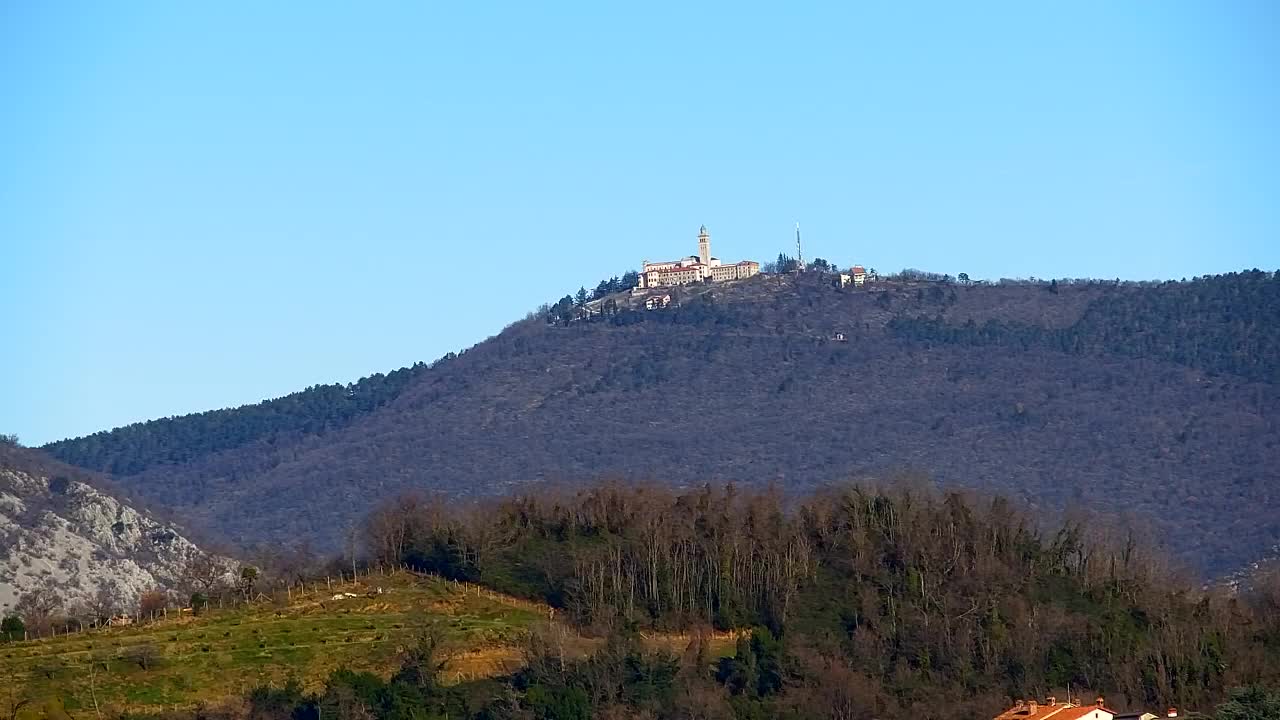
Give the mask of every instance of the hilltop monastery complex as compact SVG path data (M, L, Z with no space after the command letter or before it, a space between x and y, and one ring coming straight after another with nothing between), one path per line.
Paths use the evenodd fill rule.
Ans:
M644 261L637 289L682 285L705 281L725 281L749 278L759 273L760 269L759 263L747 260L732 264L722 264L720 260L710 255L710 236L704 224L700 230L698 237L698 254L667 262L654 262Z

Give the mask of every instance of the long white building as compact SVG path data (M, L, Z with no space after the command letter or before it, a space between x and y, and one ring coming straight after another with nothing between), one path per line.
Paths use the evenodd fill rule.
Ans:
M731 264L722 264L719 259L710 255L710 237L705 225L700 228L698 239L699 253L673 261L663 262L654 262L644 261L638 288L649 288L689 284L706 280L715 281L723 281L749 278L759 273L759 263L749 260Z

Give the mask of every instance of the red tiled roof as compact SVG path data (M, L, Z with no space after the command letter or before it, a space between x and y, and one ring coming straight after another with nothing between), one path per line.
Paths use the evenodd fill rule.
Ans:
M1037 704L1035 712L1031 711L1030 704L1020 707L1011 708L998 716L995 720L1081 720L1089 717L1095 711L1100 710L1114 716L1114 711L1095 705L1086 705L1078 706L1068 703L1056 703L1054 704Z

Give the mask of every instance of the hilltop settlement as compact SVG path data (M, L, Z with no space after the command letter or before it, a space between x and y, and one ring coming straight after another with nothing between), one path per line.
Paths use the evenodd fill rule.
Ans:
M800 256L799 238L797 229L797 259L780 254L777 262L764 267L756 260L746 260L728 263L711 254L711 235L704 224L697 234L697 253L672 260L660 261L643 260L639 271L629 271L620 278L602 281L591 294L583 287L575 298L571 295L541 309L548 321L565 323L598 315L611 315L624 309L661 310L678 304L676 289L747 280L765 274L792 274L811 269L833 273L832 284L840 288L860 288L876 278L874 271L868 272L862 265L855 265L843 271L819 258L807 266Z

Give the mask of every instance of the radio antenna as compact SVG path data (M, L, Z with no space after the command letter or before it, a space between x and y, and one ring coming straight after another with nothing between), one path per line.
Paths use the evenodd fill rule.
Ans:
M801 248L800 227L797 221L795 227L797 251L797 268L799 271L803 271L805 266L803 261L803 257Z

